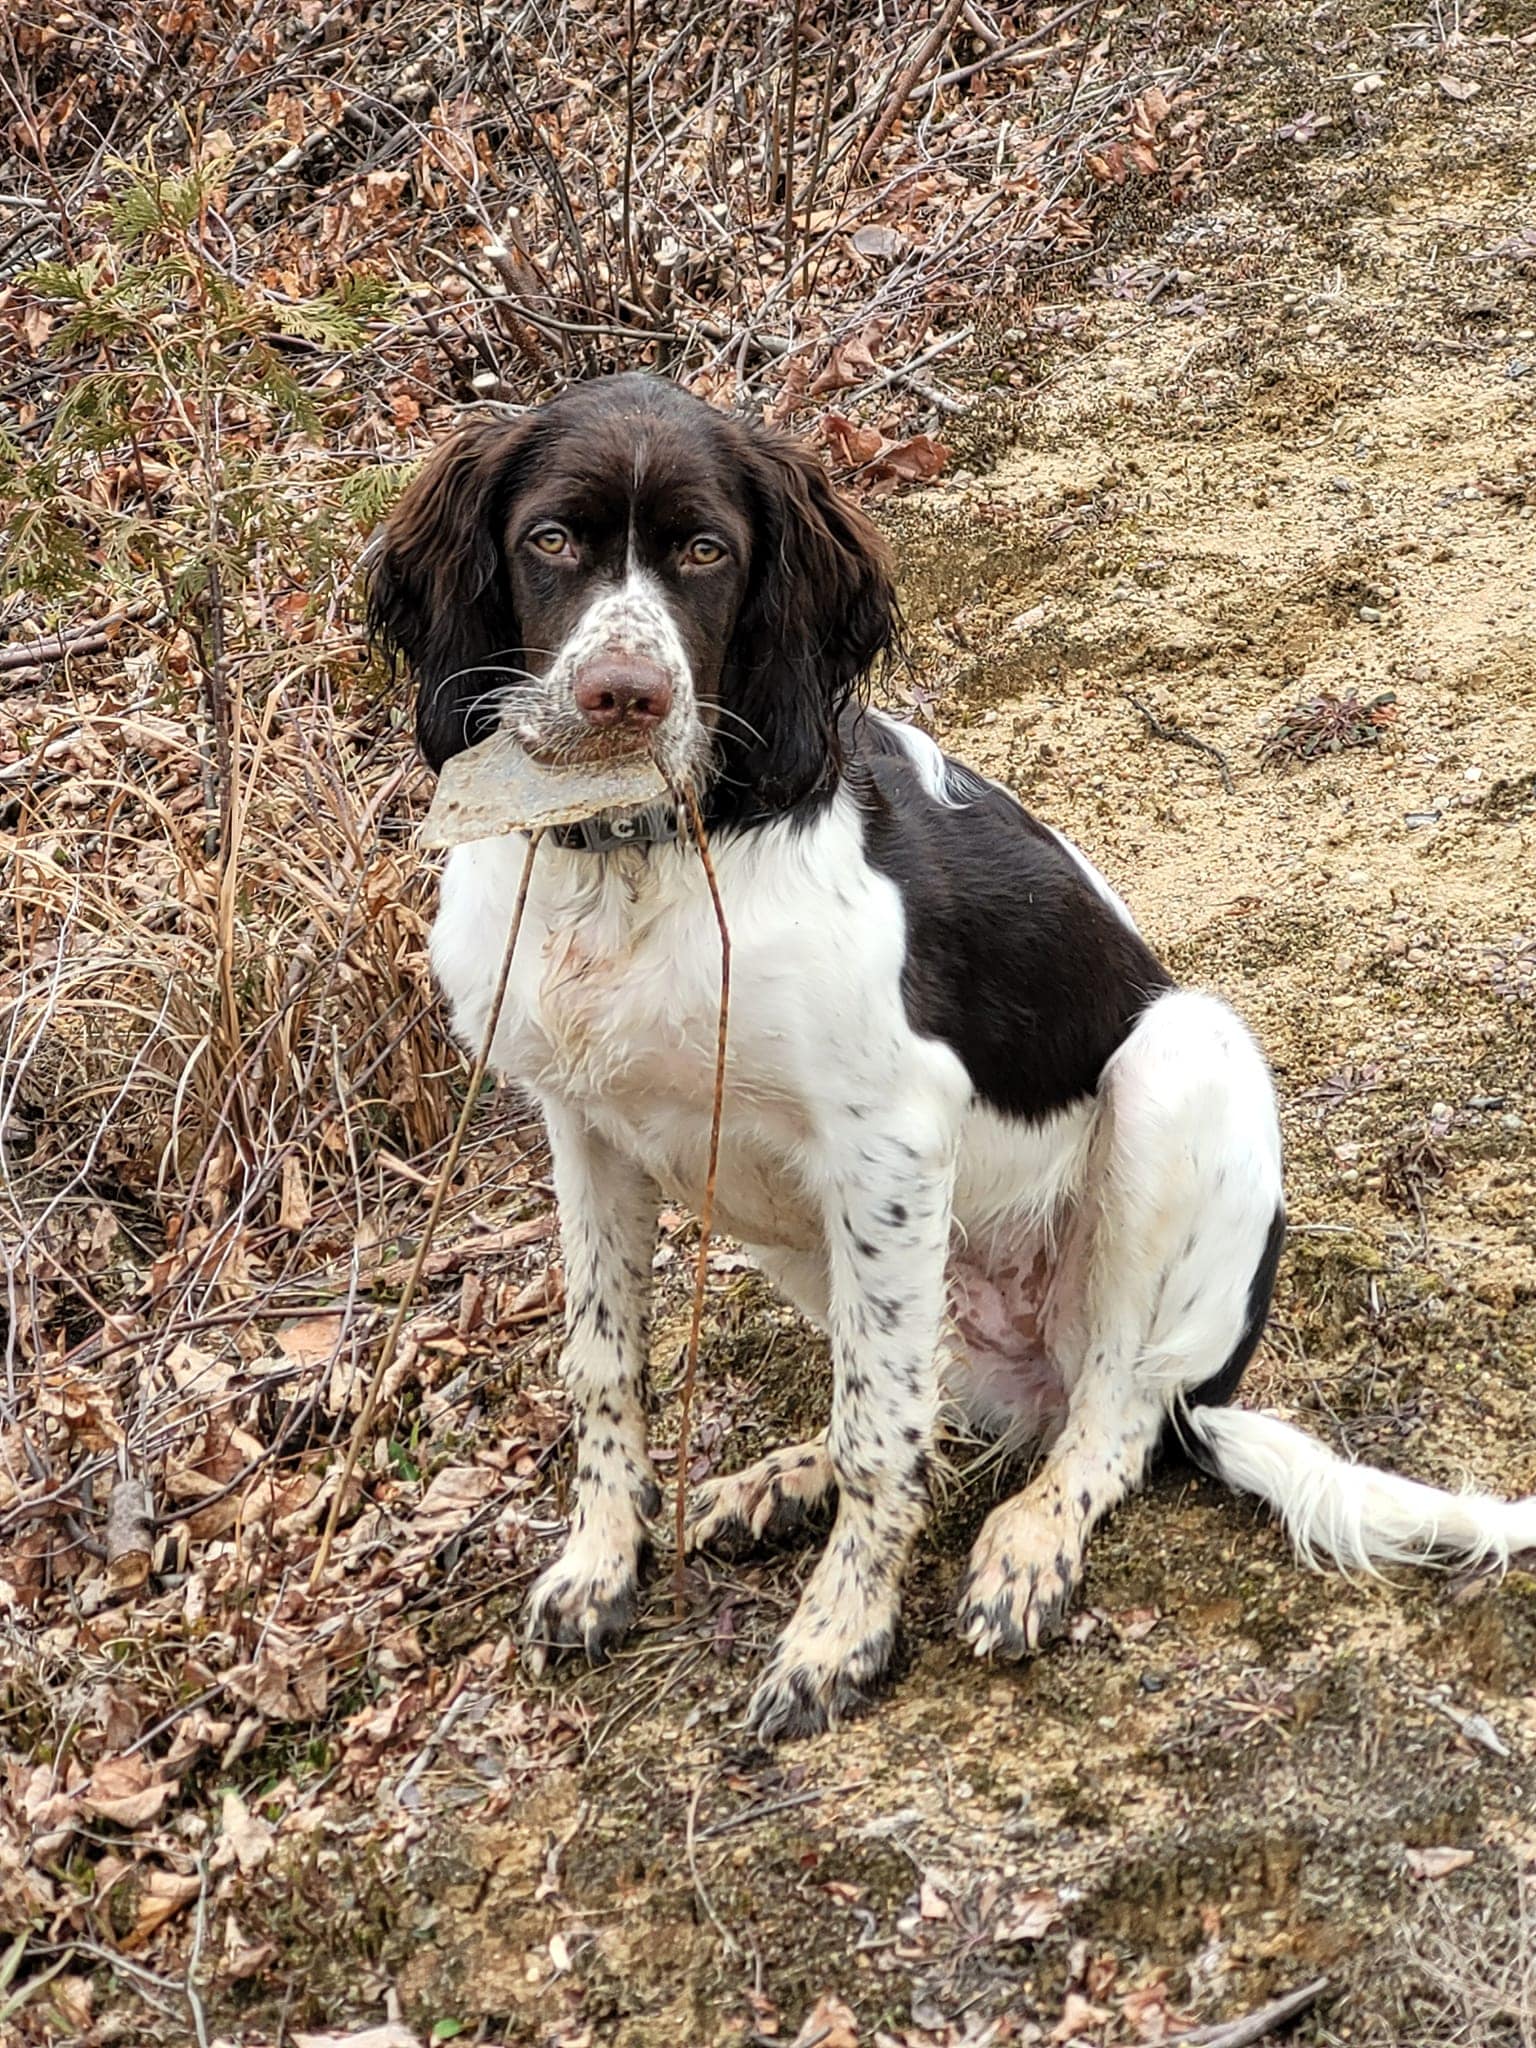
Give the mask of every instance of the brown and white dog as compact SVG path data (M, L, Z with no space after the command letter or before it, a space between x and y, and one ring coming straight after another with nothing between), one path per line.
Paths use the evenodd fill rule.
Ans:
M433 766L501 726L546 760L614 744L644 747L704 808L732 940L734 990L716 1217L830 1340L834 1378L826 1432L699 1490L691 1543L769 1539L835 1506L830 1536L752 1698L749 1723L765 1739L819 1730L869 1697L893 1661L903 1569L924 1520L942 1402L1043 1452L1033 1479L985 1521L959 1594L959 1628L980 1656L1032 1653L1072 1600L1091 1528L1138 1483L1165 1441L1280 1512L1302 1554L1365 1572L1395 1561L1506 1560L1536 1542L1536 1503L1451 1494L1349 1463L1282 1420L1228 1406L1263 1328L1283 1234L1280 1143L1270 1077L1251 1036L1223 1002L1174 985L1111 888L1071 844L915 730L858 706L854 688L895 639L897 616L887 552L871 524L835 494L814 456L654 379L626 375L579 386L545 408L463 427L407 492L378 546L369 589L372 630L416 672L420 744ZM533 1587L526 1625L530 1661L567 1649L600 1659L630 1626L658 1491L647 1446L644 1384L654 1228L663 1194L698 1203L708 1154L719 978L717 931L701 865L664 814L542 848L492 1057L541 1107L553 1153L569 1298L564 1370L579 1434L574 1514L565 1548ZM457 848L446 864L432 955L459 1034L471 1046L483 1037L523 863L523 842L503 837Z

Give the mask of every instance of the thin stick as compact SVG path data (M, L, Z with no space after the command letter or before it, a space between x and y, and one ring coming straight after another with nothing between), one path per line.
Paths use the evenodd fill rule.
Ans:
M1103 0L1094 0L1091 16L1082 38L1083 47L1067 108L1069 114L1074 110L1092 52L1092 45L1102 11Z
M434 1193L418 1246L385 1338L371 1384L351 1436L341 1481L331 1499L322 1536L309 1577L309 1590L314 1593L327 1566L343 1504L354 1475L364 1440L371 1428L381 1393L396 1355L406 1319L420 1283L466 1133L490 1060L491 1050L509 980L514 953L524 915L535 856L543 833L537 829L530 836L519 889L483 1039L470 1075L462 1107L438 1176Z
M1329 1978L1321 1976L1265 2006L1235 2021L1197 2028L1168 2037L1168 2048L1175 2048L1175 2044L1186 2044L1186 2048L1247 2048L1249 2044L1260 2040L1313 2003L1328 1986Z
M79 630L74 636L60 635L32 642L20 642L0 649L0 673L8 673L29 667L70 660L109 651L117 628L128 622L142 620L150 616L152 607L138 606L108 616Z
M1156 738L1165 741L1180 744L1207 754L1217 762L1224 790L1231 795L1235 789L1227 757L1219 748L1179 727L1165 724L1142 702L1128 691L1120 691L1121 696L1139 712Z
M941 47L959 17L964 0L948 0L916 56L898 78L874 127L858 154L855 164L856 173L861 174L868 169L889 135L928 64Z
M789 275L795 260L795 162L800 74L800 41L801 37L800 0L794 0L790 10L790 63L787 112L784 145L784 201L783 258L785 275Z
M702 1792L713 1772L707 1771L696 1782L688 1808L685 1827L685 1851L696 1894L708 1917L729 1953L742 1954L741 1947L719 1916L703 1883L696 1856L696 1818Z
M632 209L635 160L636 123L635 78L637 34L635 0L628 0L626 19L625 100L625 132L621 212L621 227L625 264L632 299L642 300L638 276Z
M685 1523L693 1394L695 1386L718 1165L728 1034L731 947L729 933L700 810L691 788L682 793L708 884L719 931L721 948L721 981L711 1125L704 1192L699 1215L699 1240L690 1324L681 1395L676 1475L674 1595L679 1618L683 1605Z

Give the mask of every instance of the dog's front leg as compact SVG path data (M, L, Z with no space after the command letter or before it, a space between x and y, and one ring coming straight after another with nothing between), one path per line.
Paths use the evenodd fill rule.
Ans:
M777 1645L749 1706L749 1725L763 1741L817 1732L862 1705L879 1686L895 1653L901 1574L925 1515L939 1390L936 1354L943 1312L955 1146L951 1118L937 1114L877 1128L852 1122L837 1134L824 1184L834 1385L827 1450L838 1493L837 1520L790 1623Z
M561 1373L571 1399L576 1436L574 1500L570 1531L563 1553L532 1587L525 1615L525 1657L531 1669L541 1672L550 1653L579 1648L601 1663L633 1622L649 1520L660 1508L660 1496L647 1446L645 1403L647 1321L659 1194L650 1179L562 1104L546 1103L565 1268L567 1326Z

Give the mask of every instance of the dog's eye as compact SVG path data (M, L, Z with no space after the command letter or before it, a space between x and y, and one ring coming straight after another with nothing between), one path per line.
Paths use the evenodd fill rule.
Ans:
M711 566L725 559L726 551L724 544L707 535L700 535L693 538L682 551L682 559L687 563L699 566Z
M530 543L540 552L552 556L565 552L570 547L570 536L562 526L549 524L534 529L528 536Z

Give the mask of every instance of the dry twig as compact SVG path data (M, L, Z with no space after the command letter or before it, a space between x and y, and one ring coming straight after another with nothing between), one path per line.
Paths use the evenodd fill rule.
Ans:
M699 1236L689 1330L680 1399L674 1522L675 1548L675 1598L681 1616L684 1584L685 1530L692 1410L707 1276L723 1110L730 995L730 937L702 817L691 787L681 793L706 877L720 937L721 981L711 1122L704 1191L699 1214Z

